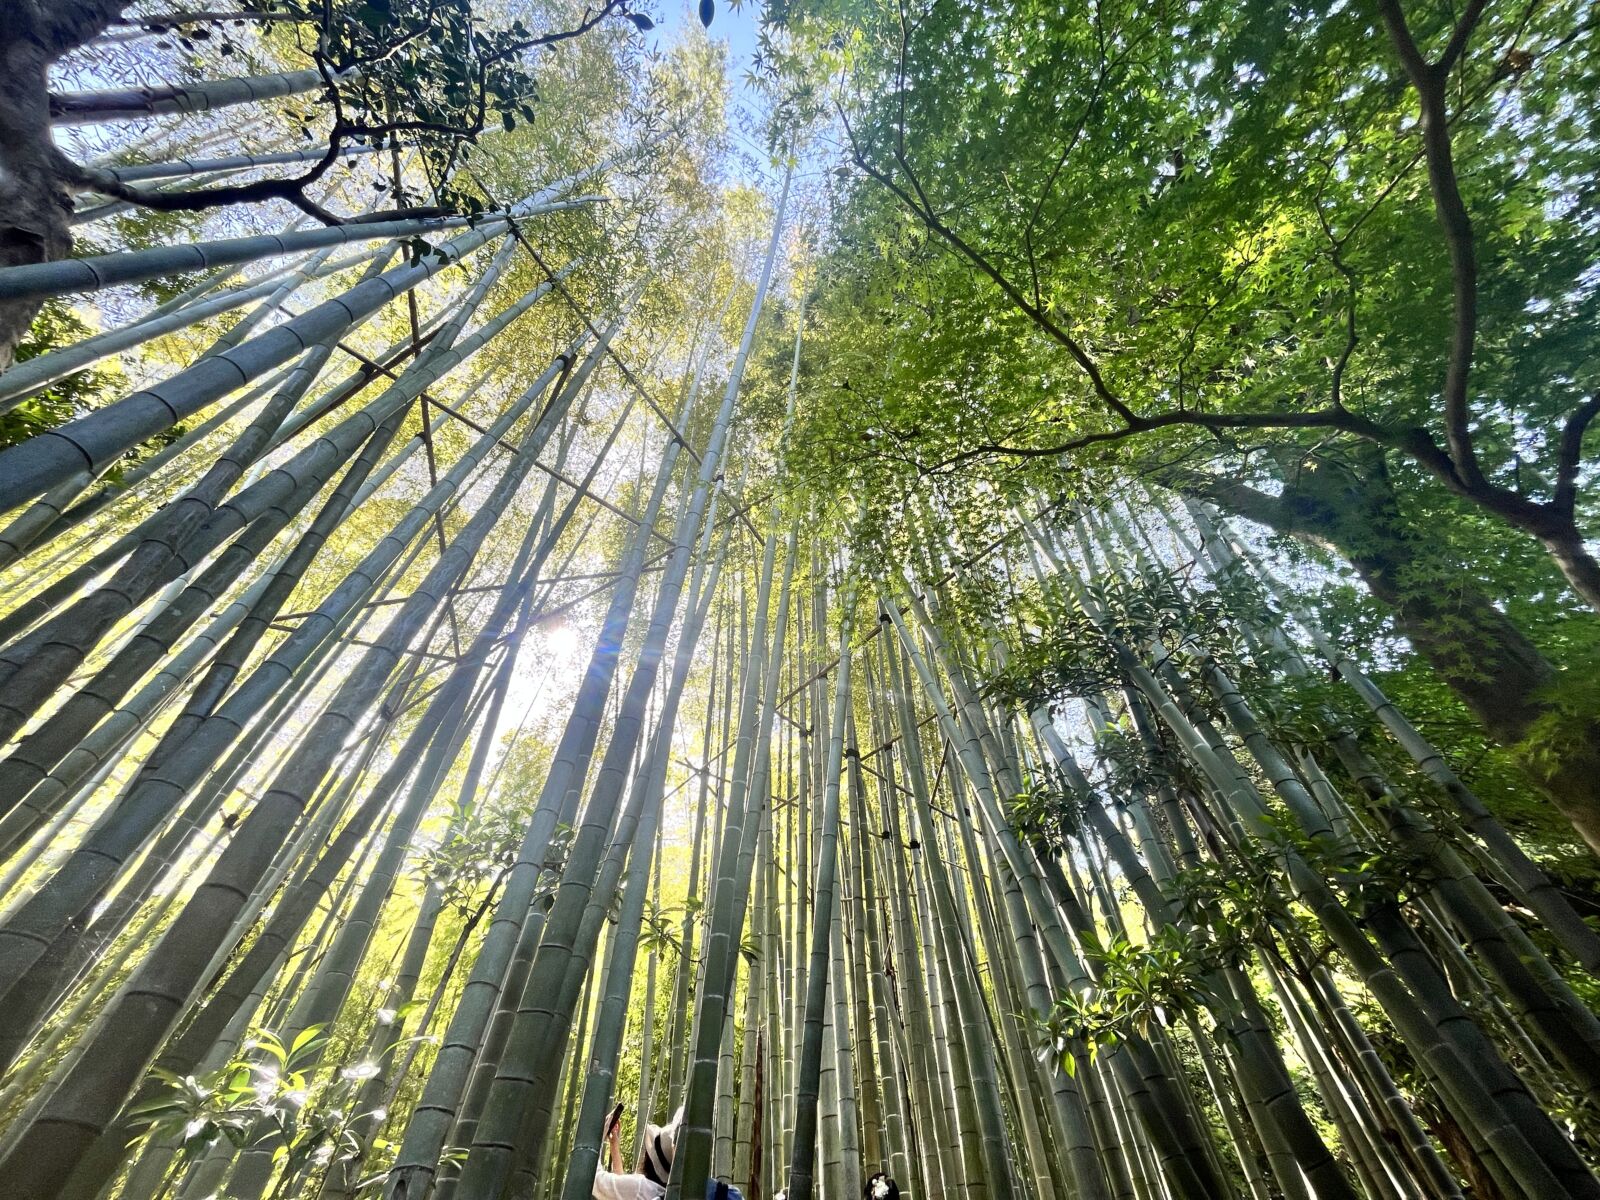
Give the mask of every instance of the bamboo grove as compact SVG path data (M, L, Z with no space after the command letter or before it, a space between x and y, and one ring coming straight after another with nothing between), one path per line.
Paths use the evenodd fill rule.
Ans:
M500 128L394 99L433 16L398 4L390 25L350 6L355 49L337 58L327 8L269 5L253 16L88 5L72 45L56 47L47 115L74 159L65 220L78 244L0 265L0 510L0 1192L18 1200L585 1200L606 1161L606 1115L620 1102L625 1159L682 1108L666 1196L699 1198L719 1179L753 1200L854 1200L880 1171L913 1200L1552 1200L1600 1197L1600 947L1580 844L1517 758L1436 721L1409 647L1359 643L1338 558L1294 547L1171 473L1097 468L1093 488L1035 475L901 476L879 495L843 491L822 447L866 387L840 325L860 244L827 225L857 219L825 114L792 97L772 106L770 172L733 173L726 52L694 26L645 51L653 21L632 7L515 6L519 29L473 45L483 103L505 104ZM432 53L461 54L452 38L483 18L459 5ZM495 73L533 47L527 80Z

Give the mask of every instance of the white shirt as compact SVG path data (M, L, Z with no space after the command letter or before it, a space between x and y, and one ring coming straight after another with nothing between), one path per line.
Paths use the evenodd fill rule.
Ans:
M593 1200L658 1200L666 1195L666 1189L639 1173L617 1174L598 1167L592 1192Z

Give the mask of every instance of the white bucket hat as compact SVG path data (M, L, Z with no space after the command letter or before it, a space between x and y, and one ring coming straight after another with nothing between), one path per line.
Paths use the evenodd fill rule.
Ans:
M659 1127L646 1121L639 1166L640 1172L657 1184L665 1186L669 1178L676 1147L676 1140L683 1116L683 1110L681 1105L665 1125Z

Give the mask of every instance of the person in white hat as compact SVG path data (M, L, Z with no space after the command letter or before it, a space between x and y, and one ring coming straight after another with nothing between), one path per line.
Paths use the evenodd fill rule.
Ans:
M594 1200L657 1200L665 1195L676 1146L676 1140L683 1113L681 1107L663 1127L646 1122L639 1158L634 1171L623 1172L620 1148L620 1120L613 1120L606 1133L610 1149L610 1168L598 1167L592 1193Z

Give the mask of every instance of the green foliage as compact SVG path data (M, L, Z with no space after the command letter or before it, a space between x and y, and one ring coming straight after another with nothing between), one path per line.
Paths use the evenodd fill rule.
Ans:
M416 871L423 879L439 887L445 904L464 911L476 903L486 885L502 876L513 865L528 814L516 806L498 806L487 809L475 809L464 825L455 831L454 836L441 844L425 848L416 861Z
M835 447L866 441L854 458L934 473L971 467L957 456L1008 447L1030 451L1109 426L1107 406L1078 367L1022 309L1028 304L1089 350L1110 391L1136 412L1280 412L1339 401L1399 421L1432 420L1450 319L1448 266L1416 144L1416 98L1400 78L1387 37L1360 5L1310 9L1284 4L1009 6L1000 13L955 3L849 5L813 0L774 6L772 17L796 46L772 68L818 87L849 123L850 168L839 192L838 256L823 269L833 288L825 307L846 336L829 344L839 364L880 359L883 370L849 374L859 402L827 416ZM1478 235L1484 286L1477 393L1497 471L1554 452L1544 424L1593 390L1594 229L1580 214L1598 176L1592 113L1577 100L1594 31L1572 3L1544 7L1524 24L1515 10L1487 10L1452 91L1456 160ZM1410 17L1432 51L1451 18L1441 7L1417 6ZM1203 457L1229 458L1238 445L1203 446L1183 433L1171 439ZM878 422L894 445L873 448Z
M1276 847L1247 843L1228 863L1204 860L1176 874L1171 887L1179 915L1197 928L1204 928L1215 941L1220 956L1233 965L1242 962L1251 947L1269 945L1279 936L1298 937L1302 931L1299 915L1283 891L1283 872L1281 855Z
M1204 937L1167 926L1157 931L1148 941L1136 945L1119 932L1103 942L1089 933L1082 937L1085 953L1096 966L1096 987L1091 993L1070 992L1058 998L1049 1014L1030 1013L1035 1035L1036 1052L1041 1062L1051 1062L1069 1074L1075 1074L1078 1052L1086 1053L1089 1060L1136 1035L1146 1035L1156 1028L1168 1028L1226 1001L1208 980L1220 963L1214 944Z
M1047 780L1035 780L1026 790L1011 798L1008 806L1011 826L1022 836L1030 840L1042 850L1054 856L1065 852L1071 840L1081 832L1083 805L1098 802L1091 796L1073 788L1062 779L1052 778Z
M843 163L825 179L835 221L812 309L817 357L804 380L796 468L819 490L859 504L872 566L896 569L913 557L930 510L939 528L1001 526L1038 507L1124 491L1130 479L1155 479L1227 503L1243 494L1304 533L1348 558L1369 551L1358 520L1329 537L1319 499L1289 487L1333 460L1392 495L1391 528L1409 547L1407 562L1377 566L1399 597L1423 597L1437 614L1430 662L1481 675L1485 644L1466 614L1473 596L1488 595L1573 679L1592 678L1597 621L1578 613L1539 546L1451 494L1410 458L1336 431L1272 424L1283 415L1344 409L1389 427L1441 435L1439 397L1452 327L1451 271L1418 141L1417 98L1372 10L1358 5L1013 5L997 11L941 0L903 4L792 0L772 6L762 55L769 72L845 125ZM1453 158L1474 231L1479 287L1470 393L1472 432L1490 481L1539 502L1552 494L1561 424L1596 387L1599 227L1585 215L1600 183L1592 88L1596 26L1569 0L1528 13L1488 5L1449 81ZM1478 765L1499 812L1527 811L1526 787L1440 688L1412 673L1415 713L1441 715L1429 734ZM1410 649L1386 615L1340 588L1317 605L1363 612L1344 645L1363 648L1386 670ZM1080 623L1070 656L1015 664L1018 676L1049 666L1069 694L1107 681L1109 662ZM1523 749L1536 770L1592 735L1575 691ZM1128 441L1083 442L1123 426L1108 396L1143 420L1250 419L1263 427L1208 430L1179 423ZM1439 54L1458 12L1428 2L1404 7L1424 54ZM1594 503L1579 487L1578 521L1593 521Z
M38 391L8 412L0 414L0 449L10 447L83 415L117 397L122 378L114 367L98 367L75 372ZM94 332L62 299L47 299L25 337L15 348L15 360L20 363L81 340ZM109 482L118 483L126 469L184 436L188 427L180 422L124 454L103 476Z
M1002 694L1031 707L1067 696L1099 696L1115 690L1123 679L1122 654L1159 648L1165 661L1182 667L1210 659L1232 669L1247 661L1270 662L1248 644L1244 630L1261 621L1267 611L1258 594L1236 589L1195 588L1187 574L1146 567L1104 573L1082 588L1082 602L1066 603L1061 598L1022 603L1031 628L994 686Z
M680 909L662 907L647 899L639 937L640 952L664 955L670 952L675 955L682 953L682 943L679 933L683 918L679 915ZM703 901L698 897L688 897L681 912L692 915L699 913L703 907Z
M25 400L11 411L0 416L0 448L9 447L91 411L111 382L101 371L90 369L67 376ZM68 304L53 298L44 303L33 324L15 350L16 361L21 363L88 337L93 332Z
M453 178L466 148L492 127L511 134L521 122L532 122L540 99L539 82L528 53L580 36L614 13L642 32L654 27L647 16L632 12L626 0L613 0L569 18L557 7L545 14L552 27L536 33L519 14L504 22L471 0L345 0L333 6L301 0L271 0L267 10L288 16L293 38L330 81L325 96L332 110L334 145L343 140L378 145L395 138L419 147L442 204L457 211L476 214L486 206L481 190ZM302 134L311 139L315 111L300 113Z
M1110 795L1148 794L1169 786L1192 791L1200 786L1198 775L1187 759L1162 742L1152 746L1133 727L1125 715L1115 723L1105 726L1095 737L1093 749L1098 775ZM1159 737L1164 730L1158 726L1153 732Z
M259 1030L245 1042L241 1053L217 1070L204 1076L178 1075L157 1068L151 1074L164 1085L164 1093L129 1111L151 1138L177 1140L184 1157L198 1157L222 1138L241 1148L263 1122L271 1128L280 1144L275 1152L289 1159L291 1166L304 1162L317 1146L338 1135L338 1124L325 1119L304 1120L311 1068L327 1039L323 1026L309 1026L286 1045L271 1031Z
M1566 674L1546 690L1545 694L1550 703L1549 709L1535 721L1521 746L1523 760L1531 764L1536 771L1554 768L1561 760L1574 751L1583 749L1592 735L1594 715L1600 711L1600 673L1589 671L1574 671Z

